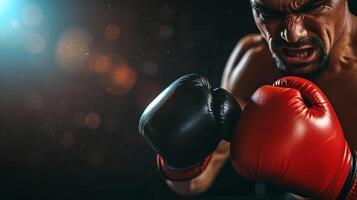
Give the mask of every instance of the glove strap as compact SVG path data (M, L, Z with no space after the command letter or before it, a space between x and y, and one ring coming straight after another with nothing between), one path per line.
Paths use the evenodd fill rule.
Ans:
M163 173L166 179L173 181L186 181L196 177L202 173L206 168L208 164L212 157L212 155L207 156L203 161L194 166L187 168L181 169L174 168L169 166L162 158L159 154L157 154L156 159L158 169Z
M357 161L356 152L354 153L352 153L352 164L349 175L337 199L338 200L356 200L357 198L357 181L356 177L357 169Z

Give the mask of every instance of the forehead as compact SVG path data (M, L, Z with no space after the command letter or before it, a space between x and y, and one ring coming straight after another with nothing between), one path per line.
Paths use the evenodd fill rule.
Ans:
M297 9L303 5L310 2L319 1L317 0L251 0L252 5L263 5L267 7L273 8L279 10L293 10Z

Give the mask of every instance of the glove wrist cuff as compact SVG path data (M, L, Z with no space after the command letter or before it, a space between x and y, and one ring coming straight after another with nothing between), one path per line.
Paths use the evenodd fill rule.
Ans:
M352 153L352 162L350 172L348 177L343 188L340 193L339 198L338 196L337 200L353 200L357 199L357 180L356 176L357 170L357 156L356 154L357 152L353 152L355 153Z
M357 199L357 179L355 179L352 185L351 189L348 194L345 200L353 200Z
M183 168L174 168L168 165L162 158L158 153L156 156L156 162L158 169L162 172L166 179L173 181L185 181L190 180L196 177L202 173L206 168L212 157L212 154L208 156L201 162L194 166L182 169Z

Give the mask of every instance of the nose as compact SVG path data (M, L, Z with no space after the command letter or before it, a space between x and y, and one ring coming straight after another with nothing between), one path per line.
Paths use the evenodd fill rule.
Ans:
M287 19L285 21L285 26L282 30L280 34L282 39L289 43L295 43L304 38L307 37L307 31L305 27L304 28L303 20L298 16L290 16L292 17L287 17Z

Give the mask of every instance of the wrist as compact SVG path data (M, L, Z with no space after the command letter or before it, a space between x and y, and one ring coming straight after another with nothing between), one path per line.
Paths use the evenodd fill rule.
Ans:
M194 178L201 174L206 168L212 157L212 154L208 156L201 162L193 166L192 166L185 168L175 168L166 163L158 153L156 157L156 162L158 169L162 172L166 179L173 181L186 181Z

